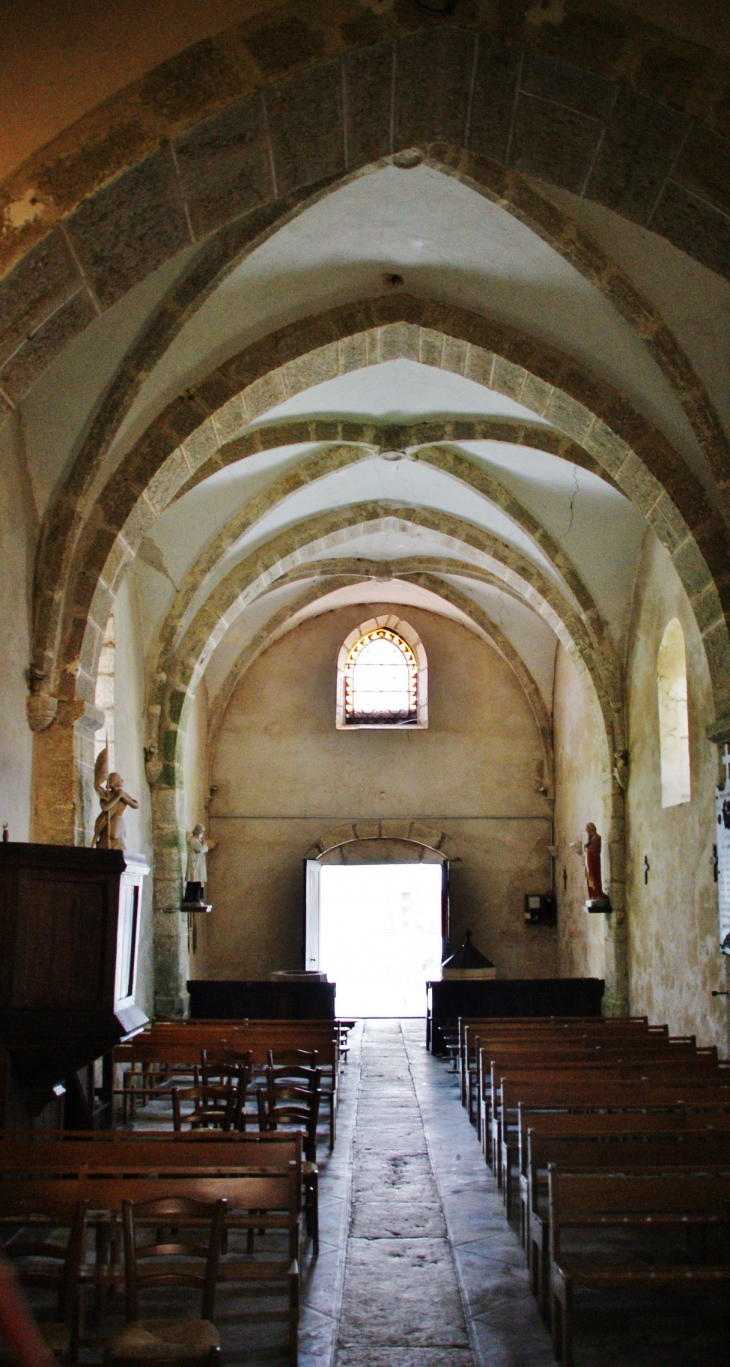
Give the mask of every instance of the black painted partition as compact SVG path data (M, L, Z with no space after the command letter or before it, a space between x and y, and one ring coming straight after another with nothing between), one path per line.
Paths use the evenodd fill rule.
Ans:
M193 1019L257 1019L332 1020L335 1016L335 996L336 984L319 982L281 982L265 980L231 981L225 980L189 980L187 986L190 997L190 1014Z
M600 1016L604 982L595 978L568 978L564 979L508 979L439 981L427 983L427 1047L435 1053L443 1052L442 1028L448 1022L454 1022L460 1017L561 1017Z

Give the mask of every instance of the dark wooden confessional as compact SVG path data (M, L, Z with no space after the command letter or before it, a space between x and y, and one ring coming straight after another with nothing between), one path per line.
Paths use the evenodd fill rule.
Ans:
M120 851L8 842L0 844L0 1128L26 1128L35 1120L79 1129L112 1124L112 1053L114 1046L142 1028L148 1021L135 999L142 884L149 869L143 856Z

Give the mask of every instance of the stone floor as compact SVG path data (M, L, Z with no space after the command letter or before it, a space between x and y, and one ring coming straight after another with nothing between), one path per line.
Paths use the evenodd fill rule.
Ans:
M335 1154L323 1167L322 1191L327 1247L306 1272L300 1358L301 1367L470 1367L555 1367L550 1338L530 1293L522 1249L514 1229L507 1224L500 1196L459 1098L454 1074L425 1051L423 1021L368 1020L353 1036ZM724 1367L730 1363L728 1310L724 1293L658 1289L651 1295L646 1290L588 1293L576 1297L576 1367Z
M523 1254L458 1095L455 1074L425 1051L423 1020L367 1020L352 1031L349 1060L343 1072L336 1148L329 1154L325 1126L318 1151L320 1175L320 1257L315 1261L308 1245L303 1262L299 1365L312 1367L554 1367L550 1339L529 1290ZM576 1297L576 1367L723 1367L730 1363L728 1311L723 1292L658 1290L589 1293ZM286 1363L286 1306L282 1297L253 1288L245 1295L232 1286L221 1288L216 1307L225 1367L272 1367ZM158 1101L139 1111L134 1126L170 1125L169 1101ZM84 1352L84 1362L98 1362L99 1354ZM107 1315L103 1329L106 1334L115 1327Z

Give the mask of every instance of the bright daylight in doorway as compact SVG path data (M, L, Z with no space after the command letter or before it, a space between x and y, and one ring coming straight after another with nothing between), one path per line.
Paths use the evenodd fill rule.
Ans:
M328 866L322 867L320 895L320 967L337 986L336 1011L339 1017L378 1016L424 1016L426 1011L425 981L440 977L441 945L441 865Z

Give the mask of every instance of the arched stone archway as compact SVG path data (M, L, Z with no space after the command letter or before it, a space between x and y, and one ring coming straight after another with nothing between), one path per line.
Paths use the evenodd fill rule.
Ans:
M181 639L169 674L159 694L160 750L162 757L159 780L153 791L156 866L158 874L155 885L156 921L162 941L158 958L162 986L160 995L168 1002L180 993L178 984L184 980L184 950L171 912L178 906L182 839L178 808L182 766L182 749L191 699L205 666L206 642L219 639L212 620L231 620L231 598L242 589L235 572L218 589L219 601L212 617L210 601ZM624 870L625 862L624 794L612 777L610 758L619 745L623 722L619 669L606 678L578 617L564 604L561 612L569 627L561 622L560 609L545 605L543 611L575 660L590 690L594 690L602 722L600 731L609 818L609 844L611 863L611 885L614 913L606 930L606 1010L620 1014L627 1009L627 972ZM342 527L359 528L365 515L381 514L383 508L367 506L326 515L304 529L304 542L316 534L325 545L328 532L339 545ZM457 535L468 526L440 515L432 521L435 528ZM399 510L401 514L427 526L430 520L422 510ZM297 539L286 532L279 549L292 549ZM480 543L485 535L469 525L467 537ZM552 592L539 575L531 576L551 599ZM297 549L290 562L301 572L301 558ZM530 602L538 605L538 589L532 586ZM267 583L272 582L273 560L266 572ZM280 561L282 569L289 568L289 556ZM261 568L255 555L257 574Z
M324 863L339 862L360 862L356 859L349 860L343 852L367 844L376 846L373 862L437 862L452 861L459 858L457 844L444 832L414 820L402 819L385 819L371 823L353 823L332 828L323 834L308 850L304 857ZM418 853L404 859L402 855L410 853L402 847L409 847Z
M560 13L555 23L527 23L523 6L509 6L481 17L469 6L451 18L363 7L358 18L320 15L294 0L172 57L67 130L0 185L0 202L8 206L0 247L0 268L21 260L5 291L12 334L24 340L0 373L0 383L12 404L62 346L126 291L181 248L216 233L235 238L237 222L260 234L268 229L273 210L291 212L301 195L374 161L417 145L451 144L453 169L462 174L464 157L487 160L491 193L534 218L540 197L530 185L515 190L519 170L603 204L662 235L722 274L730 272L730 249L723 186L728 164L722 94L730 79L727 60L632 17ZM545 201L540 216L547 231L563 230L563 247L601 276L605 261L580 233L565 232L566 215ZM629 287L618 306L641 313L643 300ZM669 77L686 62L688 80Z
M722 603L727 595L726 536L699 486L665 440L609 388L590 381L593 408L586 407L584 388L568 394L558 381L573 385L578 369L550 347L532 346L530 370L517 362L526 340L462 311L404 298L370 302L367 308L373 318L378 357L429 355L429 362L454 369L514 398L554 422L560 430L556 453L572 458L576 447L640 509L670 553L697 613L714 683L718 718L730 710L730 645ZM169 470L156 433L152 442L155 465L140 489L132 482L114 491L113 510L100 498L96 512L106 528L84 538L72 575L76 588L73 604L67 604L65 629L60 640L57 631L63 601L54 585L52 614L37 625L35 654L39 667L56 678L59 695L92 700L95 657L119 580L142 536L150 529L158 512L190 482L194 468L211 460L211 444L207 437L175 449ZM455 423L352 433L356 440L419 444L442 440L458 441L496 435L494 427ZM348 307L326 315L327 326L335 330L335 341L318 350L317 380L339 372L339 335L347 336L351 317L361 325L364 305L354 314ZM301 424L309 439L335 443L351 438L346 423ZM275 345L306 349L312 331L300 326L286 329ZM440 340L438 361L428 349L436 324L445 329L441 336L459 343L448 357ZM267 439L257 432L236 440L237 459ZM530 441L537 438L508 429L504 438ZM138 450L131 459L137 468L148 460ZM260 349L250 347L245 364L253 362ZM428 315L429 327L414 324L419 315ZM499 354L480 345L483 341L501 347ZM215 442L211 469L221 457ZM46 591L39 583L38 609L51 581ZM545 442L557 442L548 433Z

